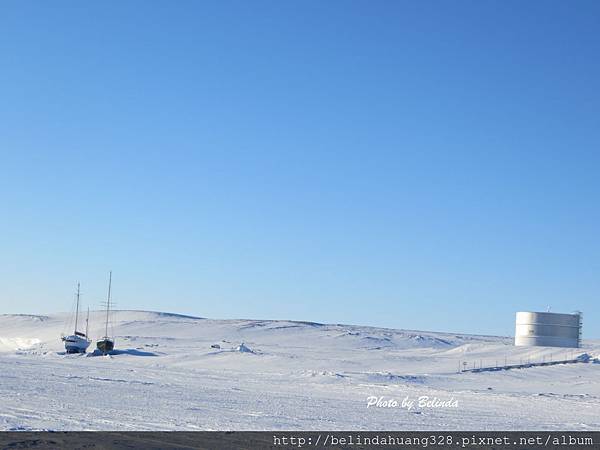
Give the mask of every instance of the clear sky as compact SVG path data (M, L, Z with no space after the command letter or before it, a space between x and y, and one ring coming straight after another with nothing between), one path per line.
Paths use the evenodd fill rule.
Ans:
M584 311L586 337L600 337L600 3L593 1L254 1L154 1L58 2L6 0L0 3L0 312L43 313L70 310L76 282L81 280L85 303L97 307L105 293L109 269L113 270L115 300L120 308L170 311L216 318L277 318L488 334L512 334L516 310Z

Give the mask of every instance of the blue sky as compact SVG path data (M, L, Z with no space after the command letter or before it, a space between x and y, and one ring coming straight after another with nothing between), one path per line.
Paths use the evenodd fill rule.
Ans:
M114 294L119 308L163 310L217 318L280 318L486 334L512 334L516 310L584 311L587 337L599 337L600 305L600 6L595 1L567 2L472 1L450 2L271 1L62 3L5 1L0 6L0 245L0 310L9 313L42 313L69 310L76 281L81 281L85 301L96 307L104 295L108 270L114 270Z

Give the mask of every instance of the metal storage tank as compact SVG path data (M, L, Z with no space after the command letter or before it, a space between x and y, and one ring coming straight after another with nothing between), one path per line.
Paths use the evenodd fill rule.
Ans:
M581 344L582 314L578 312L571 314L563 314L547 312L516 312L516 321L515 346L542 346L579 348Z

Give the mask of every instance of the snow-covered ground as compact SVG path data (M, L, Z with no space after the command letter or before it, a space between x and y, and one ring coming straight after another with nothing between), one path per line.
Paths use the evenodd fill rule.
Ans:
M369 429L373 430L492 429L506 430L543 429L600 430L600 363L585 363L481 373L457 373L466 361L468 367L570 358L585 353L600 357L600 341L586 341L584 348L575 351L552 348L513 348L511 338L385 329L371 327L284 321L242 320L212 320L165 313L120 310L114 318L117 354L111 356L65 355L59 334L73 330L66 327L68 313L48 316L0 315L0 430L260 430ZM102 312L92 312L90 334L94 339L102 336ZM421 395L447 402L445 407L418 406ZM367 406L370 397L390 403L398 402L397 407ZM404 398L416 402L411 409L402 404Z

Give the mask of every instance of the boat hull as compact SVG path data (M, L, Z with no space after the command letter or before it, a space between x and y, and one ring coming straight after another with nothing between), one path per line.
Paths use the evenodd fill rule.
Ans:
M114 343L115 342L110 339L102 339L98 341L97 342L97 349L104 354L106 354L114 350Z
M76 335L69 335L71 336L66 336L62 338L64 343L66 352L69 353L86 353L87 349L91 343L90 341L83 337Z

